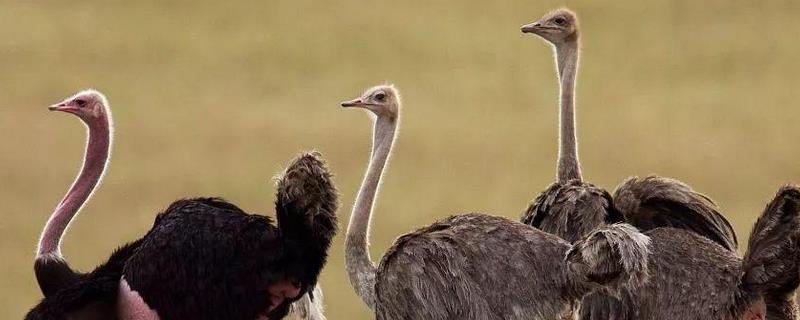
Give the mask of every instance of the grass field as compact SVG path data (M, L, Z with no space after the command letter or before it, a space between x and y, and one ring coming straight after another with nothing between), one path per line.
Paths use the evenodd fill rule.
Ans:
M94 87L107 93L113 107L117 134L112 163L104 183L65 237L63 253L74 266L86 271L107 257L112 249L145 233L156 214L176 198L197 195L221 195L248 210L272 215L273 189L271 179L296 152L316 148L328 159L341 194L340 231L321 279L330 319L372 319L371 314L351 290L344 269L342 241L350 208L367 161L371 124L366 114L338 107L338 102L353 97L370 85L394 82L404 94L403 122L395 154L380 195L373 226L372 255L377 258L401 234L451 214L480 210L517 219L529 201L555 179L557 90L550 48L537 38L519 33L519 26L564 3L556 1L330 1L290 0L219 4L213 1L137 1L73 2L0 0L0 197L0 253L0 319L19 319L40 297L32 271L34 249L42 226L76 173L83 152L84 132L78 120L63 114L48 113L45 107L83 88ZM800 181L798 161L800 65L800 1L713 0L597 1L567 1L581 16L584 46L578 90L580 152L586 179L611 190L627 176L655 173L680 179L714 198L734 225L743 248L753 219L781 184Z

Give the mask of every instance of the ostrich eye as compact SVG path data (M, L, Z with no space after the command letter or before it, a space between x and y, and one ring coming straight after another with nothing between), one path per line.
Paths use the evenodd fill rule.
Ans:
M564 25L566 22L567 21L563 18L559 18L561 17L554 19L554 22L558 25Z
M81 107L81 108L85 106L86 102L86 101L81 99L77 99L76 101L75 99L75 103L79 106L77 107Z
M382 102L384 101L386 97L385 93L380 92L382 93L378 93L373 97L378 101Z

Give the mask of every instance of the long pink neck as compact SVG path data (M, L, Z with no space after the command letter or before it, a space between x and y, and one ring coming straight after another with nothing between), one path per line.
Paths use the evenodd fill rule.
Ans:
M110 154L111 136L110 123L106 117L93 122L87 122L88 136L83 166L78 176L65 196L52 214L43 231L39 242L37 258L61 258L60 246L61 240L68 226L71 221L91 195L102 178Z

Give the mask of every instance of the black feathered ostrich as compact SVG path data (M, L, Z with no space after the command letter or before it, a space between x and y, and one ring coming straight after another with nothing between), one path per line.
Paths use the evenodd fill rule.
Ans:
M545 15L540 19L521 28L523 33L534 33L554 45L557 70L560 82L560 143L557 175L558 180L537 197L524 213L522 222L558 235L569 241L575 241L601 224L625 221L644 231L659 227L674 227L690 230L710 239L731 251L737 251L736 236L727 220L717 211L716 206L710 199L694 191L687 185L674 179L652 176L642 179L635 177L629 178L617 187L613 197L606 191L583 180L578 155L575 122L575 89L580 49L580 35L577 16L571 10L559 9Z
M68 225L98 185L108 161L112 137L111 113L106 98L98 91L86 90L49 108L78 116L88 128L88 140L83 167L78 177L50 218L42 233L35 263L36 277L46 298L29 312L26 319L251 319L259 318L279 319L286 315L290 303L316 286L317 278L327 258L327 250L336 230L337 193L325 164L317 153L306 153L292 161L277 183L277 226L266 216L248 214L234 205L217 198L202 198L178 200L158 215L152 228L145 236L116 250L107 261L89 273L80 273L72 270L60 254L60 242Z
M612 224L596 230L572 245L556 236L508 219L481 214L471 214L450 217L400 237L386 253L376 268L368 253L369 225L380 181L389 157L399 121L400 95L393 86L378 86L368 90L359 98L341 103L344 107L366 109L375 115L372 152L367 170L352 211L345 240L346 268L355 291L376 314L377 319L552 319L573 301L596 289L611 290L623 287L635 289L647 280L648 238L628 224Z

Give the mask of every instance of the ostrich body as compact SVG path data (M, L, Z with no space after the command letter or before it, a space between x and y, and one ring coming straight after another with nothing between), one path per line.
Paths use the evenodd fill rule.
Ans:
M400 237L386 253L376 269L368 254L368 229L380 180L389 157L399 121L400 96L392 86L378 86L368 90L359 98L344 102L341 106L367 109L375 115L372 153L368 168L353 208L345 240L346 268L355 291L376 314L377 319L551 319L576 299L597 288L636 287L647 280L646 263L649 239L627 224L613 224L597 230L572 245L556 236L508 219L481 214L470 214L450 217Z
M577 140L575 132L575 87L580 51L580 34L577 16L569 10L561 9L549 13L537 21L522 27L522 32L536 34L553 45L555 52L557 69L560 82L560 146L558 172L558 180L535 199L523 215L522 222L558 235L569 241L574 241L600 225L624 220L642 230L648 230L658 227L675 227L689 230L709 238L730 251L737 251L737 240L730 224L717 210L715 204L708 198L696 192L680 181L654 176L641 179L633 176L618 186L613 198L604 190L582 180L577 151Z
M795 292L800 282L800 188L788 186L780 190L766 208L753 227L746 254L743 258L712 241L693 232L675 228L657 228L645 233L652 239L652 250L649 263L651 274L650 281L634 291L625 289L621 291L621 307L615 310L616 315L604 319L648 319L659 320L676 319L699 320L784 320L797 319L797 308L794 301Z
M50 109L75 114L87 125L89 136L83 170L49 220L42 234L35 264L37 279L46 298L28 313L27 319L253 319L260 318L279 319L286 315L290 303L315 287L318 275L326 260L328 247L336 229L337 194L324 163L317 153L302 154L290 164L278 182L276 206L277 226L268 217L248 214L234 205L218 198L196 198L176 201L157 217L151 230L143 237L116 250L108 260L89 273L80 273L72 270L61 256L59 248L61 239L68 225L98 184L106 166L111 142L111 116L105 97L97 91L82 91Z

